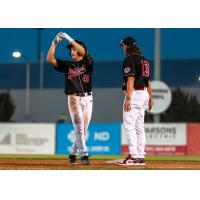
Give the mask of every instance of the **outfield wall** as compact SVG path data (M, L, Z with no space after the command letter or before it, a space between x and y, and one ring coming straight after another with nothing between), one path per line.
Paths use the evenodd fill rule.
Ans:
M73 128L71 124L36 123L0 123L0 153L3 154L67 154L70 152L74 139ZM200 155L200 147L199 143L200 139L200 124L172 123L145 123L146 141L146 151L147 155ZM86 137L86 141L89 153L93 155L113 155L128 154L128 146L122 123L91 123Z
M56 133L55 128L55 124L35 124L29 123L25 124L21 123L17 124L13 123L3 123L5 124L0 124L0 153L11 154L55 154L55 137Z

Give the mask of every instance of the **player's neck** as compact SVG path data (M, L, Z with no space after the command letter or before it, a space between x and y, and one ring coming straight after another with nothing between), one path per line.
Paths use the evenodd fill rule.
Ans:
M127 54L127 56L138 54L141 55L141 53L135 52Z
M74 61L77 62L82 60L84 58L82 57L76 57L78 58L73 58Z

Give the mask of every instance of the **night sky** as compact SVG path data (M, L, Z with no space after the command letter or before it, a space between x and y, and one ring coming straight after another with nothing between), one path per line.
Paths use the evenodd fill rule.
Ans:
M123 59L124 55L119 46L120 41L127 36L133 36L147 58L152 60L154 57L154 29L142 28L130 28L126 29L120 28L112 29L114 28L107 29L101 28L97 29L87 28L82 29L78 28L68 28L70 29L62 28L58 29L50 28L52 29L47 28L42 31L42 41L41 45L44 59L46 59L47 52L52 40L58 32L63 31L69 34L72 38L84 41L90 53L96 61L111 61L115 60L118 61ZM189 59L194 58L200 59L200 29L195 29L186 28L182 29L161 29L161 59ZM37 29L19 29L21 28L14 29L0 28L0 63L15 62L17 61L12 58L12 53L15 49L21 51L24 57L30 62L37 62ZM69 59L69 57L65 47L67 44L67 40L58 45L56 53L56 57Z

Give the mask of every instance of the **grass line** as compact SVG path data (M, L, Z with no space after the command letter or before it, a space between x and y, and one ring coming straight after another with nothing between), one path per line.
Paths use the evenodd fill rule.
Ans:
M20 159L67 159L67 156L65 155L26 155L18 154L20 155L8 154L0 154L0 159L6 159L8 158L13 159L11 158ZM146 159L148 161L192 161L200 161L200 156L147 156ZM122 159L126 156L116 155L93 155L92 157L91 155L91 160L112 160Z

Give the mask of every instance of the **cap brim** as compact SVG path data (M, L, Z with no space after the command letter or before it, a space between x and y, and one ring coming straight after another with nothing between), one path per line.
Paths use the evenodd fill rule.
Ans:
M65 47L68 48L70 50L72 47L72 45L70 44Z

